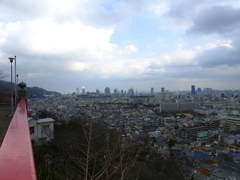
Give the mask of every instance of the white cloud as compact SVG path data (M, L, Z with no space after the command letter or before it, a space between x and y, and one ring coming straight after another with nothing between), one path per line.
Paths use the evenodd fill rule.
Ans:
M86 25L80 22L70 23L57 23L49 19L38 19L36 20L2 24L0 32L2 41L1 40L2 44L12 38L16 38L14 40L25 47L28 51L32 51L36 53L51 54L61 54L78 51L82 49L88 52L93 55L97 56L101 51L107 50L113 46L109 41L114 29L109 28L97 28Z
M138 51L137 47L135 45L131 44L130 44L126 47L127 51L129 51L131 54L133 52L134 53Z
M169 11L169 8L170 4L166 1L159 1L159 2L152 4L151 4L149 8L151 12L152 11L155 15L159 16L162 16L163 15Z
M149 71L148 66L150 65L150 61L145 59L114 59L114 60L106 62L98 66L97 66L101 76L104 78L118 77L119 78L130 78L143 75Z
M68 67L70 70L77 71L82 71L86 70L89 66L87 63L79 62L74 62L70 63Z

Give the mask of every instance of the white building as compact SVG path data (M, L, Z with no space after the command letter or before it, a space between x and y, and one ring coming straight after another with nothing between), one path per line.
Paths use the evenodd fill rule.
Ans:
M31 137L32 140L37 141L49 141L54 138L54 124L55 120L51 118L38 119L38 120L30 118L28 119L30 131Z

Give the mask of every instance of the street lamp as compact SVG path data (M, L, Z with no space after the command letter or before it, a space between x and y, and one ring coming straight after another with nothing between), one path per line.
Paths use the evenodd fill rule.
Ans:
M11 114L13 114L13 85L12 72L12 65L14 58L9 58L11 65Z
M14 60L14 78L15 84L14 89L15 93L14 94L15 94L14 99L14 107L16 107L17 101L17 82L16 67L16 56L12 57L9 57L9 58L11 65L11 79L12 93L12 100L13 102L13 86L12 71L12 63Z
M16 67L16 56L14 56L15 62L15 69L14 73L15 83L15 109L17 105L17 80Z

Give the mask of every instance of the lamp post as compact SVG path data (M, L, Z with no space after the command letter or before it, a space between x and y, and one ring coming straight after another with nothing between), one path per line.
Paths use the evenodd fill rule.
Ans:
M9 58L11 65L11 114L13 114L13 84L12 71L12 65L14 58Z
M15 86L15 109L17 105L17 80L16 67L16 56L14 56L15 62L15 66L14 70L15 68L14 72Z
M12 93L12 100L14 103L14 108L16 107L17 101L17 82L16 67L16 56L12 57L9 57L9 58L11 65L11 79ZM14 60L14 81L15 85L13 89L13 80L12 75L13 77L12 73L13 75L12 71L13 73L12 68L12 64ZM15 94L14 98L14 102L13 99L13 90L14 92L14 96Z

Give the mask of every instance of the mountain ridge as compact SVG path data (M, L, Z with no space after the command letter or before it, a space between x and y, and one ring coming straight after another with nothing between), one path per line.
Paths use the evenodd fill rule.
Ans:
M49 91L43 88L38 87L34 86L35 87L27 87L27 93L29 98L42 98L46 96L56 95L60 95L61 93L54 91ZM11 91L11 83L7 81L1 80L0 81L0 93L10 93Z

